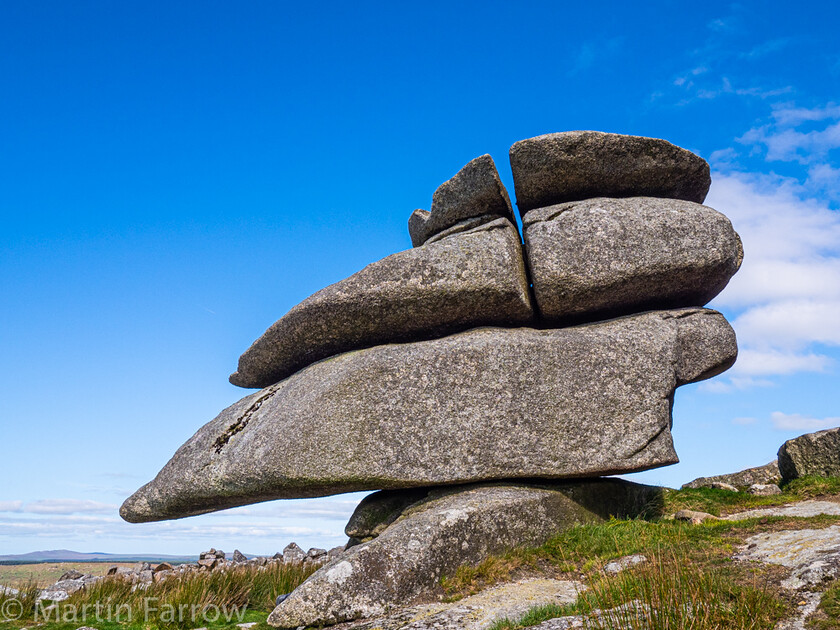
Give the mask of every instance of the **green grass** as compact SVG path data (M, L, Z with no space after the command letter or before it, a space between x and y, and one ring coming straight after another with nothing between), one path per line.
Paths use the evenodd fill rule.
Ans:
M147 588L132 590L132 583L121 577L107 578L71 595L69 599L45 609L48 603L36 606L35 600L39 592L37 585L31 585L14 599L21 603L20 619L0 624L0 628L16 629L37 624L48 630L73 630L84 625L94 626L99 630L118 630L156 628L162 630L186 630L199 627L218 629L233 627L238 623L264 620L272 609L277 595L290 592L315 570L301 565L285 565L277 563L264 567L245 566L219 571L190 573L178 579L174 578L151 584ZM13 598L0 594L0 611Z
M817 477L803 477L782 486L783 494L770 496L755 496L745 492L733 492L725 490L707 488L670 490L665 493L665 504L666 512L671 513L681 509L688 509L707 512L717 516L750 509L782 505L796 501L840 494L840 477L821 478Z
M772 628L777 621L789 615L791 605L774 594L766 579L754 579L752 584L744 584L742 579L726 567L718 566L710 569L696 564L693 559L679 554L650 553L652 560L613 576L600 575L590 581L588 590L582 593L575 604L567 606L548 605L535 607L518 620L505 619L495 623L491 630L516 630L533 626L549 619L567 615L585 615L586 627L599 630L666 630L688 628L696 630L755 630ZM600 615L592 615L593 611L600 611ZM631 601L635 604L621 607Z
M813 630L840 630L840 581L835 581L826 591L823 595L817 613L810 618L807 627Z

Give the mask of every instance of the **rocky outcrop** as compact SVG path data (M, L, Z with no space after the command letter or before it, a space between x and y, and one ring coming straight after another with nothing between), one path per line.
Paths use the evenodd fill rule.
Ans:
M518 231L509 220L499 218L414 249L396 253L368 266L352 276L320 291L296 306L268 329L240 358L238 369L229 379L233 384L248 388L269 386L316 361L344 352L381 344L429 338L480 325L514 326L527 324L533 317Z
M601 197L662 197L703 203L711 182L709 166L703 159L664 140L591 131L572 131L544 135L516 142L510 149L510 158L518 209L523 218L531 210L571 201Z
M714 476L698 478L682 486L682 488L714 488L718 484L726 484L741 490L746 489L754 484L763 484L778 483L781 478L777 459L765 465L746 469L739 472Z
M705 305L722 290L740 266L743 255L741 242L726 216L705 206L685 201L647 197L633 197L624 199L599 198L550 206L529 212L523 220L525 247L538 310L544 320L560 323L601 319L640 311Z
M408 221L414 249L394 254L311 296L278 320L242 356L231 383L261 389L230 406L186 441L156 477L124 502L120 514L132 523L177 518L271 499L312 497L359 490L380 490L363 501L347 525L348 544L342 555L290 545L273 562L329 563L292 594L281 594L269 622L279 625L323 624L370 615L425 594L441 574L511 545L534 544L571 523L640 512L635 486L614 480L571 481L648 469L677 462L671 431L675 387L714 376L732 365L738 353L734 333L722 314L701 307L724 287L741 262L741 242L726 217L701 204L709 187L709 167L701 158L662 140L593 132L568 132L524 140L511 147L511 165L525 233L525 253L508 196L490 155L475 158L434 193L430 211L416 210ZM234 563L211 549L198 571L270 561L234 553ZM177 567L154 573L147 569L151 581L179 573ZM427 621L446 627L451 610Z
M408 228L412 243L416 247L422 245L432 237L450 228L463 221L479 217L503 217L515 222L509 197L490 155L484 155L471 161L452 178L440 186L434 193L430 212L416 209L409 219Z
M806 476L818 476L823 477L840 476L840 427L803 435L785 442L778 451L778 461L779 469L783 479L787 481Z
M317 496L349 491L463 483L495 479L560 478L606 475L647 469L677 462L670 433L672 396L676 386L713 376L731 365L737 353L734 332L720 313L700 308L649 313L571 328L542 330L485 328L430 341L377 347L342 355L314 364L283 382L240 400L198 431L172 458L156 478L127 500L120 511L131 522L176 518L269 499Z
M284 628L329 624L382 614L394 602L407 605L432 590L442 576L464 564L476 564L488 556L514 546L540 544L557 532L576 523L595 522L614 516L631 517L661 510L661 489L617 480L596 480L531 486L501 484L427 491L427 497L405 508L398 518L371 541L351 548L339 559L323 567L310 577L273 611L268 620L271 625Z

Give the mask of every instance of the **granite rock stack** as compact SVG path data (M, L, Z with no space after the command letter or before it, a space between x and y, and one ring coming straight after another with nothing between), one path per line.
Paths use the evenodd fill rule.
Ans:
M537 544L571 523L647 513L657 505L657 488L600 478L678 462L670 431L675 387L714 376L731 366L738 354L734 332L720 313L704 308L738 269L744 256L740 239L725 216L703 204L710 182L706 161L663 140L586 131L551 134L514 143L510 156L524 239L520 238L508 193L489 154L473 160L434 193L430 211L415 210L408 222L413 249L393 254L312 295L275 322L242 356L230 382L259 389L225 410L187 441L154 479L125 501L120 514L131 523L173 519L271 499L312 497L359 490L380 490L362 503L348 525L349 549L310 577L273 612L268 622L279 628L331 624L374 615L427 594L442 574L515 544Z

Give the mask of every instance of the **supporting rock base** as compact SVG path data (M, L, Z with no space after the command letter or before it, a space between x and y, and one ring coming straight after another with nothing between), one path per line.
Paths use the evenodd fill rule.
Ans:
M596 522L612 517L634 517L661 513L662 489L614 479L596 479L546 484L487 484L431 489L418 497L418 490L407 491L414 503L395 500L396 491L377 493L365 499L352 517L347 529L359 535L368 534L375 537L349 549L345 554L317 571L271 613L268 624L282 628L331 624L384 614L390 607L410 604L430 595L443 577L465 564L475 565L490 555L516 546L539 545L560 531L578 523Z

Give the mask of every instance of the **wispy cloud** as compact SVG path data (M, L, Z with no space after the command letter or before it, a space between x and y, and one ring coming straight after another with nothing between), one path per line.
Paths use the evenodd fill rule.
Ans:
M787 414L779 411L771 413L771 421L775 429L784 430L793 430L797 431L825 429L840 426L840 417L815 418L801 415L802 414Z
M776 38L762 43L755 46L747 52L743 52L738 54L739 58L752 60L761 58L780 51L789 45L791 41L790 38Z
M34 514L48 514L59 515L85 513L113 513L117 510L118 506L89 500L67 499L45 499L27 503L23 508L23 512Z
M584 43L574 54L567 75L572 76L582 73L591 69L598 64L614 56L620 51L624 41L623 36L604 40L595 40Z
M748 50L744 50L744 41L751 34L741 6L733 5L731 14L707 22L707 35L702 44L685 52L685 69L673 75L670 84L660 86L654 91L649 100L665 106L684 106L694 103L726 97L737 97L766 100L794 93L794 89L791 85L766 84L767 79L756 75L756 62L781 51L793 43L792 38L776 38L755 43Z

